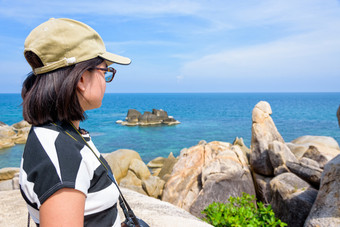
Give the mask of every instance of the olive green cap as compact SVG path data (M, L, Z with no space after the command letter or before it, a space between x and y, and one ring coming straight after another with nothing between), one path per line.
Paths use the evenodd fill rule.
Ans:
M106 49L103 41L99 34L89 26L81 22L75 20L63 18L57 19L52 18L33 29L25 41L25 48L24 52L31 51L35 53L41 60L44 66L37 68L32 68L35 75L46 73L54 70L98 57L104 58L109 66L114 63L126 65L132 61L128 58L117 55L106 51Z

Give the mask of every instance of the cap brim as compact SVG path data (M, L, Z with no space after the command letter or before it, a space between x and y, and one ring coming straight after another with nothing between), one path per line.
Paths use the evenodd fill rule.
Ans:
M100 55L99 56L104 59L108 62L112 64L114 63L118 64L127 65L131 63L131 60L129 58L117 55L112 53L106 52ZM108 65L110 65L109 63Z

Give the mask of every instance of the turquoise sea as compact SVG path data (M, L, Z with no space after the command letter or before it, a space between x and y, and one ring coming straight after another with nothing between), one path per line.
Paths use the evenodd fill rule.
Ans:
M162 156L166 157L172 151L176 157L180 153L181 149L195 145L201 140L212 141L216 140L220 141L231 142L237 137L242 137L249 148L251 137L251 118L252 110L257 103L262 100L270 103L273 112L272 117L280 133L287 142L304 135L332 136L340 143L340 131L336 115L340 102L340 93L174 93L138 94L106 94L101 109L87 111L88 118L85 122L81 123L81 127L89 131L98 149L103 153L111 152L121 148L132 149L138 152L146 163L155 157ZM133 127L124 126L114 123L118 120L124 120L129 109L136 109L141 112L152 111L153 108L165 110L182 124L173 126ZM21 107L21 98L19 94L0 94L0 121L10 125L22 120ZM20 159L25 145L18 145L12 148L0 150L0 168L12 166L17 168L20 164Z

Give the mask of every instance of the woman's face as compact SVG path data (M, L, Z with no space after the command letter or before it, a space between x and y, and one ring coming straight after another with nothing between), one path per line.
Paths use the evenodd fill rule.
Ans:
M79 82L78 83L78 97L80 104L84 111L93 109L98 108L101 106L106 87L105 76L104 71L94 69L94 70L84 72ZM106 63L104 62L99 65L96 67L103 68L107 67Z

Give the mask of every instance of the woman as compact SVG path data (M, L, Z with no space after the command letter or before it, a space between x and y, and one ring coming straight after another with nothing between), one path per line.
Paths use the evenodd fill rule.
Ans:
M24 55L33 70L24 82L22 91L24 119L33 125L29 134L21 163L20 178L20 190L33 220L40 226L121 226L117 209L117 202L119 194L117 188L107 176L106 170L100 162L107 164L92 142L90 136L86 131L79 128L79 122L85 119L85 110L100 108L107 83L112 80L116 71L108 66L113 63L124 64L130 64L130 59L107 52L100 36L90 27L80 22L69 19L51 19L33 30L26 39Z

